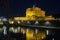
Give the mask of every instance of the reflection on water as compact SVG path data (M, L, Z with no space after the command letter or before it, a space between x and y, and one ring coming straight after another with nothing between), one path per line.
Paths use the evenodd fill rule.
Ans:
M60 31L59 31L60 29L59 30L58 29L57 30L54 29L54 30L53 29L41 29L41 28L36 28L39 25L39 26L42 26L42 25L46 27L51 26L52 27L52 26L57 26L58 27L57 25L59 25L60 22L57 23L57 22L55 22L55 21L53 22L53 21L22 21L20 22L20 21L17 21L18 23L15 22L13 21L8 22L11 24L8 25L8 23L6 23L7 25L4 24L2 25L0 24L0 40L57 40L60 39L59 35L60 36ZM30 26L27 27L23 25L23 26L19 26L23 24L27 24L27 25L30 25L31 24L31 25L37 25L35 28ZM17 24L19 24L18 26ZM54 24L54 23L56 23ZM24 22L24 23L23 22ZM16 25L15 24L16 24ZM56 25L55 25L56 24Z
M6 26L3 26L3 34L6 35L7 35L7 30Z
M6 26L2 26L4 27L0 28L0 40L53 40L57 39L55 40L59 39L58 36L60 32L58 31L45 30L37 29L33 29L27 28L27 29L19 26L17 27L9 27L9 29L6 29ZM2 34L4 33L4 29L6 33L7 31L7 34L6 35Z
M37 29L32 29L26 28L28 29L24 28L20 27L21 26L15 27L9 27L9 29L5 28L8 26L4 26L1 28L0 29L3 29L0 31L1 35L0 33L0 39L3 40L41 40L45 38L46 38L46 36L44 32L41 32Z
M49 31L47 29L46 32L47 36L49 33Z

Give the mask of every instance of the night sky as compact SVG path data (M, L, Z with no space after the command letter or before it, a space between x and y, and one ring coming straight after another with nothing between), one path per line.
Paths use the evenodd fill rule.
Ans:
M45 10L46 12L46 14L51 15L56 14L56 12L60 11L60 1L58 0L0 0L0 16L24 16L25 14L25 10L26 8L31 7L34 5L39 7L43 9L41 10Z

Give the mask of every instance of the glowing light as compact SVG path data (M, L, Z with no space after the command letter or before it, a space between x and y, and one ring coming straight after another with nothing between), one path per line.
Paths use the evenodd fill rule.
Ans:
M27 21L28 24L31 24L29 23L31 22Z
M14 32L14 28L12 27L10 27L9 30L10 31Z
M28 32L29 32L29 29L25 30Z
M13 24L15 22L13 21L9 21L10 24Z
M3 26L3 34L6 35L7 33L7 31L6 28L7 30L6 26Z
M21 28L21 33L25 34L24 33L26 32L24 28Z
M17 21L18 24L20 24L20 21Z
M14 33L17 33L17 29L16 30L15 28Z
M47 29L46 32L47 36L49 33L49 31Z
M46 25L50 25L51 23L48 21L47 20L44 24Z
M55 38L51 39L54 40L54 39Z
M40 22L36 21L35 24L38 24Z
M38 29L36 29L35 32L38 33Z
M5 19L4 17L3 21L7 21L6 17Z

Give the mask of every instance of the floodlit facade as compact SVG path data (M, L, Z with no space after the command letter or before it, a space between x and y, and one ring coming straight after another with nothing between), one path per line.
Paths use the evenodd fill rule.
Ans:
M41 8L37 7L33 7L35 8L27 8L26 11L26 17L36 16L37 17L45 17L45 11L42 11Z
M52 16L47 16L46 15L45 20L54 20L56 19Z
M27 8L26 11L26 16L24 17L14 17L14 20L55 20L55 18L51 16L47 16L45 15L45 11L38 7L35 7L31 8Z

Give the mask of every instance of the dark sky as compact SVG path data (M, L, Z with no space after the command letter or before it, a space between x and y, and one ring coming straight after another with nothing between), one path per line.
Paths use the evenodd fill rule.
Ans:
M35 5L42 8L42 9L46 11L46 14L56 14L57 11L60 11L60 1L58 0L0 0L0 16L24 16L25 14L25 9L28 7L33 7L31 6Z

